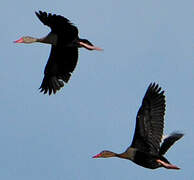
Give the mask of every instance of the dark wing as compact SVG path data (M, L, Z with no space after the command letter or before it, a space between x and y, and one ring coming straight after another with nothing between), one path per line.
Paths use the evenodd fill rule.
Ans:
M62 16L54 14L48 13L40 11L39 12L35 12L40 21L45 25L49 26L51 28L52 32L53 33L54 33L61 36L65 36L66 41L70 41L70 42L78 37L78 31L77 27L72 24L68 19Z
M159 153L160 155L164 155L173 144L182 137L183 137L184 134L180 133L171 133L169 137L165 138L161 146Z
M77 63L78 57L78 49L77 47L73 47L67 46L70 44L75 40L78 38L78 31L77 27L72 24L68 19L63 17L63 16L58 15L39 11L40 12L35 12L37 16L43 24L49 26L51 29L51 33L56 34L57 36L57 44L52 46L52 47L49 59L45 68L44 74L45 74L43 81L40 87L41 90L45 95L48 91L49 95L53 93L54 93L62 87L64 86L64 82L67 83Z
M53 44L51 51L50 56L45 68L44 74L44 78L40 87L40 91L44 93L45 94L48 92L50 96L53 92L55 94L57 90L61 90L59 89L64 86L64 83L63 82L67 83L70 77L76 66L78 58L78 48L74 47L68 47L54 46Z
M165 100L164 91L161 91L161 89L158 84L152 83L154 84L151 83L148 88L142 102L142 104L138 112L136 119L136 126L134 136L131 147L133 147L145 152L156 154L160 153L159 152L161 139L162 137L164 124L165 104Z

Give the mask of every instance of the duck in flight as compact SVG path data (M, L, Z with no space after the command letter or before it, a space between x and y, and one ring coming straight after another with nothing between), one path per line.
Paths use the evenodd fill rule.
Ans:
M36 38L28 36L23 37L13 42L18 43L32 43L37 42L51 44L52 46L50 55L44 71L44 77L42 83L40 87L40 92L42 92L46 95L47 91L49 95L54 94L64 86L64 82L66 83L69 81L71 74L74 70L76 66L78 59L78 48L84 47L89 50L95 50L99 51L102 50L101 48L94 46L91 42L86 39L79 38L78 34L78 30L76 26L71 23L68 19L62 16L45 12L39 11L40 12L35 12L40 21L45 25L51 28L51 32L45 37L41 38Z
M103 151L92 158L102 158L115 157L127 159L132 161L137 164L146 168L154 169L162 167L169 169L180 169L180 168L170 163L164 156L164 155L173 144L184 135L181 133L173 133L169 136L163 139L164 116L165 112L165 100L164 91L161 91L161 87L157 84L151 83L148 88L143 99L142 104L137 114L135 131L133 139L131 146L127 148L125 152L119 154L109 151ZM162 138L163 141L161 145Z

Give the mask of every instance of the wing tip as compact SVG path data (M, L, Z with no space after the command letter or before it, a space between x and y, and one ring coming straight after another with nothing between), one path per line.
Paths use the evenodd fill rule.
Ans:
M185 134L180 131L175 131L171 133L167 138L169 137L173 137L178 139L182 138Z
M163 95L163 97L165 92L166 91L162 90L161 86L157 83L155 82L151 82L148 87L146 93L147 94L151 93L149 92L154 92L159 95Z
M44 93L42 94L47 94L47 92L49 96L52 94L56 94L56 92L60 90L64 85L64 84L60 79L56 79L58 78L54 76L53 77L49 77L45 76L39 89L40 89L40 92Z
M40 11L35 11L35 14L39 17L42 13L43 15L43 12L39 10Z
M47 94L47 92L49 96L53 94L57 94L55 93L60 90L64 85L64 81L65 83L69 83L68 82L71 76L71 73L68 73L68 74L61 76L55 76L49 77L51 76L45 75L45 76L40 87L39 86L40 92L40 93Z

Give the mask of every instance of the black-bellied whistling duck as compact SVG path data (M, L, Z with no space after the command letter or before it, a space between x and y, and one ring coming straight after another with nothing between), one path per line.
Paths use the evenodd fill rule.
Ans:
M109 151L103 151L92 158L100 158L117 157L127 159L132 161L137 164L146 168L155 169L160 167L164 167L168 169L181 169L176 166L171 164L164 156L167 151L176 141L180 139L184 135L181 133L172 133L171 135L164 139L162 144L160 145L162 140L164 123L165 105L165 100L164 91L161 91L161 87L155 83L151 83L148 88L142 102L142 104L138 112L136 119L136 126L134 135L133 140L131 146L127 148L127 150L123 153L119 154Z
M41 90L45 95L48 91L49 95L57 92L60 88L64 86L63 82L67 83L70 77L76 66L78 59L78 48L83 47L89 50L102 50L101 48L95 47L92 43L85 39L80 39L78 35L78 31L77 27L72 24L68 19L62 16L39 11L40 12L35 12L37 16L43 24L48 26L51 28L51 32L45 37L41 38L36 38L25 36L14 42L17 43L31 43L38 42L50 44L52 45L50 56L46 65L44 72L44 78L40 87Z

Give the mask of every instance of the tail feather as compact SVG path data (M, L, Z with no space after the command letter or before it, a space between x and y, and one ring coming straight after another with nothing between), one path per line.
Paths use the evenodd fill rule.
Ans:
M44 92L42 93L47 94L47 91L50 96L52 93L54 94L58 91L64 86L64 82L67 83L70 78L71 74L69 72L68 74L60 76L49 76L45 74L44 78L41 85L39 89L40 89L40 92Z
M164 140L160 148L159 154L162 155L164 155L172 145L182 137L183 137L184 134L182 133L172 133L171 135L164 139Z

